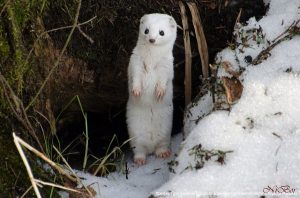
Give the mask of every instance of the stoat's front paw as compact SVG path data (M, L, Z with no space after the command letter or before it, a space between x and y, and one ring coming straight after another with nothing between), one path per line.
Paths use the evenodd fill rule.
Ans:
M165 90L166 91L164 87L163 87L158 83L156 86L156 94L155 92L157 100L161 100L165 94Z
M135 87L132 89L132 93L135 97L139 97L141 94L141 88L139 87Z

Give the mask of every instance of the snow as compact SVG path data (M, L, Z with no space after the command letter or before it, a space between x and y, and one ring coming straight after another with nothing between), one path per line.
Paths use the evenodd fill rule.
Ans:
M106 177L99 177L80 171L76 171L76 173L82 180L83 184L87 186L91 186L97 193L96 198L110 198L114 197L123 198L139 198L148 197L151 191L156 189L166 182L169 178L169 168L168 163L173 159L176 152L178 152L180 143L182 140L182 135L180 134L172 137L171 149L173 153L170 158L165 160L157 158L154 156L147 156L147 164L143 166L138 166L133 163L132 158L133 158L132 154L128 153L126 157L128 171L128 179L126 179L126 175L120 171L111 173ZM68 197L68 194L62 193L62 197Z
M278 77L268 80L264 83L255 81L255 73L259 74L260 70L258 68L249 72L249 78L245 78L249 85L245 87L245 91L239 103L232 108L231 112L225 111L217 111L202 119L183 144L184 146L177 159L179 163L175 170L176 173L170 181L162 187L156 191L160 192L187 193L194 193L199 195L226 194L241 196L240 195L252 194L252 197L259 197L256 195L263 195L263 189L269 185L289 185L294 188L299 189L300 185L300 171L298 167L300 160L300 105L299 101L300 79L298 75L292 74L287 74L282 71L278 71ZM189 155L189 150L200 142L204 148L211 149L216 149L226 151L232 150L234 152L227 154L225 165L220 165L218 162L208 161L202 169L198 170L194 170L184 171L190 164L195 165L194 157ZM266 97L265 93L265 89L269 89ZM300 38L296 39L300 42Z
M195 127L198 121L199 120L210 113L213 109L213 100L211 92L210 91L207 93L198 100L193 102L189 105L188 110L185 114L184 119L184 127L183 131L184 133L184 137L186 137Z
M152 193L156 195L165 195L165 197L193 197L197 196L208 197L214 195L221 197L258 197L263 195L267 196L273 194L266 189L289 185L291 189L280 193L274 191L273 195L282 196L290 194L292 198L299 196L300 182L300 170L298 166L300 162L300 64L300 37L296 36L292 40L284 41L273 49L269 58L256 66L249 65L244 59L247 55L255 57L268 46L267 42L259 43L249 40L249 48L244 47L241 53L242 44L235 50L225 49L217 55L216 62L229 61L235 69L238 65L246 69L240 78L243 82L244 89L241 99L232 107L231 111L215 111L201 120L183 143L183 147L177 158L178 166L174 167L175 172L167 183ZM245 32L251 29L261 27L266 40L272 40L278 36L294 21L300 18L300 1L281 1L271 0L268 14L257 22L254 18L250 19L247 26L238 28L237 32ZM200 144L207 150L234 151L227 154L223 165L214 159L206 161L203 168L196 170L196 161L195 156L191 155L191 150L194 146ZM218 77L227 75L224 70L218 72ZM283 26L281 20L285 21Z
M243 84L244 88L241 98L229 111L222 110L214 111L210 91L197 101L190 105L189 113L186 113L184 130L187 138L181 143L182 137L178 135L172 138L172 151L179 153L167 160L163 160L150 156L146 165L139 168L133 164L130 155L128 164L129 170L128 180L122 172L114 172L105 177L95 177L78 171L78 175L84 178L83 182L87 185L92 185L97 192L97 197L124 197L136 198L153 196L158 197L250 197L270 196L281 197L291 195L288 197L300 197L300 53L300 37L296 36L289 40L285 40L271 50L271 56L258 65L252 65L244 59L247 55L254 58L295 21L300 19L300 0L264 0L265 4L269 4L269 9L266 15L258 21L254 18L250 18L246 26L238 24L234 31L238 42L235 51L227 48L220 52L216 57L216 63L220 64L224 60L230 62L234 70L243 69L244 71L239 78ZM229 75L221 67L218 72L218 77ZM246 47L241 44L244 37L252 38L247 41ZM170 173L168 164L171 160L172 164ZM250 37L255 34L255 38Z

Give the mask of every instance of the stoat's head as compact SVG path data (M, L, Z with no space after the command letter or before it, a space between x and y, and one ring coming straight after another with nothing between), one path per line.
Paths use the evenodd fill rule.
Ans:
M140 21L139 36L143 41L152 45L157 45L174 44L176 38L177 26L176 22L175 22L174 18L166 14L161 14L156 13L152 14L148 14L143 16Z

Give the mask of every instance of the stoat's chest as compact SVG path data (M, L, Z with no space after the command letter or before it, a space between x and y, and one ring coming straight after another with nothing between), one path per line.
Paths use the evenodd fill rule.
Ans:
M143 63L142 85L144 89L145 89L149 92L153 92L155 87L158 80L158 70L159 64L155 62L151 61L148 61L147 63L146 59Z
M144 51L143 49L142 57L143 63L145 70L155 70L161 61L164 57L164 54L159 52L161 51L160 50L154 51L156 50L149 50L145 49Z

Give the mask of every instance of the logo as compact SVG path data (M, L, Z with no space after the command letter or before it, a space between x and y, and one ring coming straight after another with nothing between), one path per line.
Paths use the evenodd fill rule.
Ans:
M269 185L263 189L263 193L266 194L295 194L296 190L296 189L289 186L290 185L276 186L278 185L270 186Z

